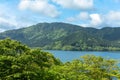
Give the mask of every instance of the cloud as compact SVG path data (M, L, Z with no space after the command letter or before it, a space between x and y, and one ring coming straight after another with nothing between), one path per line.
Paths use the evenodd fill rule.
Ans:
M74 9L81 9L85 10L88 9L92 9L94 4L93 5L93 0L54 0L52 1L60 5L65 8Z
M91 22L90 20L90 25L94 27L99 27L102 23L103 22L101 16L98 14L90 14Z
M120 11L110 11L106 16L107 20L114 21L120 21Z
M108 25L115 27L119 27L120 25L120 11L112 11L108 12L105 16L104 14L104 19Z
M0 32L7 30L18 28L20 26L16 26L18 25L16 21L12 18L9 17L8 19L4 18L5 17L0 17Z
M89 18L89 14L86 12L82 12L77 16L82 20L88 20Z
M4 29L0 29L0 32L4 32L5 30Z
M90 14L90 18L91 18L89 25L90 26L98 28L109 26L112 27L120 27L120 11L109 11L108 13L104 14L101 15L96 13L97 14Z
M46 18L43 16L37 15L33 13L32 14L28 12L22 12L18 10L14 9L13 8L13 7L7 4L3 4L5 3L1 4L0 2L0 32L6 31L7 30L16 29L29 26L35 24L39 23L40 22L46 21L48 18ZM25 7L21 8L24 9L24 8ZM26 1L28 0L24 0Z
M70 22L74 21L83 20L84 21L85 20L89 20L89 16L88 12L80 12L79 14L73 17L66 18L68 19L66 20Z
M12 12L9 7L8 8L6 4L0 4L0 32L2 32L6 30L12 29L16 29L15 28L19 27L17 23L18 23L16 20L16 18L13 14L12 16ZM10 13L9 14L9 12L10 12Z
M97 13L90 14L87 12L81 12L81 13L73 17L71 17L67 18L67 21L74 22L78 21L82 24L79 25L82 25L84 27L93 27L98 28L103 24L103 20L101 15Z
M87 23L80 24L83 25L85 27L91 27L100 28L108 26L111 27L120 27L120 11L109 11L108 13L104 14L100 14L96 13L88 14L88 19L87 21L86 19ZM73 18L75 19L78 17Z
M48 4L48 0L21 0L20 4L19 5L19 9L22 10L28 10L26 9L34 11L46 16L53 17L53 18L58 16L60 14L57 10L55 6L49 3Z

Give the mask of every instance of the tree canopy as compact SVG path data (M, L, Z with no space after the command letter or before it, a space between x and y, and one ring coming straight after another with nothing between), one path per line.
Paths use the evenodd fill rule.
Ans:
M115 78L120 79L120 70L116 60L111 59L107 59L100 57L99 57L92 55L87 55L83 56L79 59L74 60L70 62L63 63L58 59L57 59L51 54L47 52L45 52L39 49L32 49L25 45L15 40L10 40L12 39L6 38L8 39L0 40L0 80L111 80Z

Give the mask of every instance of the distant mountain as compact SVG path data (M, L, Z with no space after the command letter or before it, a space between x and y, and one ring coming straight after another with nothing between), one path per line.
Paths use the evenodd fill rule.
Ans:
M15 39L21 41L21 42L26 44L31 47L39 47L43 49L52 49L69 50L120 50L120 29L119 27L117 28L106 27L101 29L90 28L86 28L79 26L66 23L55 22L53 23L41 23L28 27L15 30L11 30L0 33L0 39L3 39L9 37L12 39Z

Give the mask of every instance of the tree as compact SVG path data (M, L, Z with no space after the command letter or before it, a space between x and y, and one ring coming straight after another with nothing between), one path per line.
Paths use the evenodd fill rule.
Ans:
M111 59L105 59L101 57L99 57L92 55L84 55L86 56L82 56L82 58L75 60L71 61L73 62L68 62L61 66L56 66L52 67L51 72L55 73L58 76L54 77L57 78L59 77L59 79L68 80L113 80L113 78L119 78L120 74L120 71L116 61ZM58 79L54 79L56 80Z
M111 59L107 59L100 57L99 57L92 55L87 55L83 56L79 59L74 60L70 62L64 63L57 59L51 54L47 52L45 52L39 49L32 49L24 45L17 41L9 39L4 39L6 40L0 40L0 80L113 80L111 79L116 78L120 79L120 72L118 64L117 66L117 61Z
M48 77L47 76L49 75L47 71L50 67L54 65L58 65L62 63L61 62L55 58L54 57L54 56L47 52L43 52L42 50L38 49L31 49L28 47L24 45L17 41L9 39L4 39L6 40L0 40L0 48L1 46L0 51L0 79L5 80L14 80L18 79L23 80L36 80L40 79L44 80L48 80Z

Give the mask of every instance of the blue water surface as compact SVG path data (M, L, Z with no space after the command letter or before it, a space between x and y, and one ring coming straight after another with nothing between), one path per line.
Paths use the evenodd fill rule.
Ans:
M81 55L82 56L87 55L87 54L92 55L100 56L108 59L113 59L120 60L120 52L118 51L109 51L107 52L108 51L104 52L100 51L102 52L96 51L68 51L54 50L46 50L46 51L51 53L57 58L58 58L63 62L71 61L75 59L79 59Z

